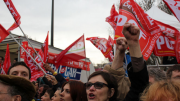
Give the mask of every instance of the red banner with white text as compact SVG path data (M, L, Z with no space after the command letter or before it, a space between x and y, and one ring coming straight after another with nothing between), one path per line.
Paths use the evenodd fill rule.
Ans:
M15 20L18 25L21 17L19 13L17 11L14 5L11 0L4 0L5 3L7 7L11 13Z
M122 37L124 36L122 32L123 26L126 22L132 23L140 28L140 32L139 41L141 49L141 51L145 60L147 60L151 54L157 39L159 38L160 33L159 33L152 35L151 35L148 33L143 29L142 28L137 21L133 15L127 11L120 9L120 13L121 13L118 17L118 21L116 31L116 36Z
M119 37L124 37L123 32L122 34L123 25L127 22L131 23L139 27L140 29L139 44L140 42L141 51L145 60L147 60L151 54L154 48L156 41L160 35L160 30L159 26L155 23L154 24L154 20L148 16L136 2L133 1L135 0L121 0L119 12L119 15L115 17L117 24L117 26L115 32L115 39L117 39Z
M176 56L178 63L180 63L179 52L180 51L179 46L180 42L179 44L180 39L178 39L180 34L180 32L175 28L171 26L158 21L156 21L156 22L161 29L162 34L161 35L156 42L156 44L154 50L154 54L157 56Z
M119 15L117 14L119 13L115 10L115 6L113 5L110 12L110 16L106 18L106 22L107 22L111 25L114 30L116 30L116 25L117 27L116 23L117 25L117 21L115 16Z
M109 43L108 45L108 40L104 38L92 37L88 38L85 39L88 40L94 45L94 46L100 50L105 57L106 59L107 57L110 61L111 62L112 62L114 58L112 50L112 47Z
M31 72L31 81L36 81L36 79L44 75L43 71L38 67L27 53L25 53L24 60L24 61L29 68L30 68ZM25 50L32 56L33 54L31 50L30 48L29 50L28 43L29 42L25 41L21 43L23 44L22 45Z

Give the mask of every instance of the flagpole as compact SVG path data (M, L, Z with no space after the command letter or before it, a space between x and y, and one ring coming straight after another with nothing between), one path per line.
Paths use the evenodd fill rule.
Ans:
M51 45L53 48L54 44L53 45L54 37L54 0L52 0L52 9L51 22Z
M42 61L41 57L37 54L37 51L34 48L27 37L21 28L19 23L20 22L20 18L18 19L18 22L16 20L14 16L11 12L10 8L8 8L13 18L14 18L15 22L18 26L24 35L27 40L29 42L32 48L32 47L36 54L37 54L37 56L40 58L41 62L44 64L44 62ZM11 8L12 9L14 10L13 8ZM5 2L6 3L6 2ZM6 5L7 5L7 4ZM10 6L10 5L9 5ZM8 6L7 7L8 7ZM16 10L16 9L15 9ZM12 35L11 36L12 36Z
M85 45L85 41L84 39L84 43L85 53L85 58L86 70L86 74L88 80L87 69L87 65L88 67L86 60L86 50ZM84 36L84 33L83 34ZM90 76L90 73L89 74Z
M20 31L21 30L28 42L29 44L30 42L31 47L32 47L36 54L40 59L43 64L45 63L43 61L37 52L34 48L29 40L22 29L21 28L19 24ZM16 22L16 24L17 24L17 23Z
M22 46L14 37L15 36L11 35L11 31L9 35L16 41L16 43L25 51L36 64L43 72L45 75L46 73L41 67L34 59Z
M7 75L4 70L3 67L4 66L1 66L2 72L6 75Z
M37 52L34 48L29 40L22 29L21 28L19 23L18 25L18 21L17 23L13 15L12 14L11 12L12 17L14 18L15 22L18 26L25 37L30 44L33 49L35 52L40 59L43 64L44 64L44 63L39 55L40 54L37 54Z

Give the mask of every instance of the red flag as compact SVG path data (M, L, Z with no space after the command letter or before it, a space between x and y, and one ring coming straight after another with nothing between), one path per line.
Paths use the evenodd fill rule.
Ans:
M45 41L42 46L41 49L44 55L43 61L44 63L47 62L48 56L48 42L49 30L46 38Z
M110 12L110 16L106 18L106 22L107 22L111 25L114 30L116 30L116 26L117 22L116 16L118 15L117 11L115 10L115 6L113 5Z
M85 50L84 35L83 35L79 38L64 50L60 53L58 54L55 60L56 69L57 68L58 68L60 64L62 64L64 62L72 61L76 61L81 59L85 59L86 57Z
M179 32L176 38L176 58L178 63L180 64L180 34Z
M156 44L154 50L154 54L157 56L176 56L178 63L180 63L179 59L180 61L180 59L178 51L179 53L179 42L178 40L180 33L177 29L171 26L158 21L155 22L159 25L159 26L161 29L162 33L158 40L157 39Z
M67 62L65 62L60 65L71 67L80 69L90 71L90 62L87 62L82 60L74 61L70 61L70 60ZM48 63L54 64L54 61L58 54L52 53L49 52L48 59ZM66 56L65 58L67 58Z
M164 2L175 16L176 16L176 17L180 22L180 0L163 0Z
M11 0L4 0L5 3L7 7L13 16L17 24L20 24L19 21L20 23L20 19L21 17L17 11Z
M108 44L111 46L114 45L114 40L109 36L108 40Z
M25 52L24 61L29 68L30 68L31 72L31 81L36 81L36 79L44 75L44 74L40 68L39 70L39 68L33 61L30 56L26 53ZM27 50L29 54L33 55L32 50L31 52L31 48L28 47L28 42L26 41L24 42L22 42L24 47L25 50L26 48L26 52Z
M21 23L20 21L19 21L18 25L15 21L12 26L7 30L8 32L13 30L18 27Z
M1 73L2 74L4 74L4 72L7 74L8 70L11 65L10 57L9 46L7 43L7 47L5 56L5 60L3 64L3 69ZM3 70L4 70L5 71L3 71Z
M0 44L9 34L4 27L0 24Z
M126 22L132 23L133 24L139 27L140 29L139 44L140 42L141 51L145 60L147 60L151 54L153 50L155 44L160 34L160 29L157 25L152 18L151 18L139 7L137 3L132 0L121 0L119 12L119 15L117 17L117 25L115 33L115 38L116 40L119 36L120 37L124 36L122 32L123 26Z
M47 62L51 64L54 64L54 61L58 54L53 53L49 52L48 55L48 61Z
M109 58L110 62L112 61L114 57L112 53L112 47L109 43L108 45L108 40L104 38L92 37L88 38L85 39L91 41L91 42L94 46L100 50L105 57L105 58Z

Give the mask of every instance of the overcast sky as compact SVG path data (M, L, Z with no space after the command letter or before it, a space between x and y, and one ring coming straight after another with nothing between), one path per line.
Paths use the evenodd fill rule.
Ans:
M117 4L120 0L54 0L55 4L54 11L55 9L54 20L54 46L61 49L64 49L72 43L77 39L84 33L85 37L85 38L90 37L94 37L96 36L104 38L108 38L110 25L106 22L105 23L105 18L109 16L111 7L113 4ZM47 34L47 31L51 31L51 10L52 0L12 0L17 10L21 16L21 27L25 33L33 39L43 43ZM91 62L96 64L101 62L105 59L101 52L89 41L85 41L86 53L87 58L90 58ZM14 20L5 4L3 0L0 0L0 24L2 24L7 30L14 22ZM23 35L19 28L18 28L11 32L18 35ZM49 45L50 43L50 37L49 39Z

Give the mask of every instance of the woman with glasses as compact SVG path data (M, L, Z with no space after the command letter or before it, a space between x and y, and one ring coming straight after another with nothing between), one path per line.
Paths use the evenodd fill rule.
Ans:
M89 76L88 81L86 84L85 83L87 96L88 101L117 101L117 91L118 93L117 86L118 88L117 82L115 78L115 77L110 74L106 72L100 71L98 71L93 73Z
M69 82L65 82L62 87L62 92L61 90L60 97L61 95L60 101L87 101L86 91L85 88L84 83L83 83L80 81L67 81Z

